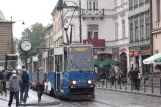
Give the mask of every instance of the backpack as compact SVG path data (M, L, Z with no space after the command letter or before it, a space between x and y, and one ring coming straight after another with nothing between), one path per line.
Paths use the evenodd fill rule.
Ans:
M22 79L23 83L25 83L29 82L29 75L27 71L22 71Z

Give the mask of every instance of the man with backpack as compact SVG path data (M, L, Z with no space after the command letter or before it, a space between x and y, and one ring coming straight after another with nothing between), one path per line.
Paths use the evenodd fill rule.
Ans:
M22 67L21 73L22 85L20 95L20 103L24 103L25 104L27 100L29 88L29 75L24 65Z

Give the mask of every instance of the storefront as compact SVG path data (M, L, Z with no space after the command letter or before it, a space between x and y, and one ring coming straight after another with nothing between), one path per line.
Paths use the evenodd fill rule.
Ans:
M143 60L149 57L150 57L151 51L150 52L150 47L148 46L146 47L141 47L138 49L134 49L129 52L130 60L130 66L131 68L133 63L134 64L138 67L139 67L139 69L144 75L145 72L148 73L150 72L150 65L147 65L143 64Z
M119 56L120 62L120 66L122 69L123 74L124 74L126 77L130 68L129 67L129 57L128 52L129 52L128 48L124 47L123 48L119 48Z
M151 52L150 47L142 47L141 49L140 47L140 51L142 62L142 73L145 74L146 72L146 74L150 73L150 65L147 65L143 64L143 60L149 57L150 57Z

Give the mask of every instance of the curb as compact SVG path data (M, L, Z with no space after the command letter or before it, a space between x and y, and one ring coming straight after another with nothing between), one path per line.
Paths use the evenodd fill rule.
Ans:
M58 105L62 103L59 101L55 101L57 102L53 102L43 103L35 103L23 104L18 104L21 106L45 106Z
M146 96L159 97L160 99L161 95L157 95L145 93L141 93L128 91L121 90L117 90L105 88L96 88L96 89L109 90L110 91L121 92L133 94L145 95Z

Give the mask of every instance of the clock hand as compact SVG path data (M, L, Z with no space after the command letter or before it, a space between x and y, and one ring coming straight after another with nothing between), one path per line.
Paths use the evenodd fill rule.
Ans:
M22 49L24 49L28 46L30 45L24 45L26 46Z

